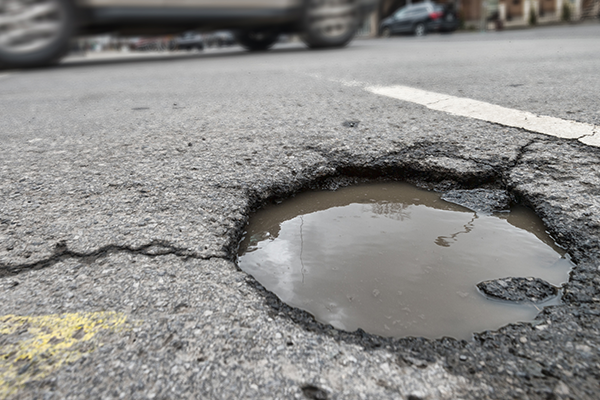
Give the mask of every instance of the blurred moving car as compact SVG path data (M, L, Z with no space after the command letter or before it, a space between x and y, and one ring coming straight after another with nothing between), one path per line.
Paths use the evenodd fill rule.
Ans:
M458 20L455 10L450 6L444 7L444 6L429 2L424 2L405 6L397 11L389 17L383 20L380 25L380 31L382 36L389 37L394 34L405 33L412 33L418 36L422 36L429 32L434 31L450 32L458 29Z
M346 45L353 37L362 20L376 5L376 0L0 0L0 64L16 67L27 67L43 65L59 59L68 51L70 38L78 34L94 34L110 32L126 35L143 35L156 36L191 31L235 30L238 43L250 50L266 50L274 44L281 33L299 33L306 44L311 48L338 47Z
M175 37L170 43L170 49L173 50L203 50L205 45L202 35L198 33L194 32L187 32L182 35Z

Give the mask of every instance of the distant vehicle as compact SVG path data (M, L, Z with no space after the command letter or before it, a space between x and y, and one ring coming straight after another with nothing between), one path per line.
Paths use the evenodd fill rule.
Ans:
M205 45L202 35L198 33L194 32L187 32L182 35L174 38L170 43L170 48L173 50L192 50L194 49L199 50L203 50Z
M44 65L59 59L68 52L70 39L78 34L118 33L123 35L158 36L193 31L235 30L238 43L250 50L265 50L274 45L280 33L299 33L306 44L311 48L338 47L344 46L350 42L367 13L375 8L378 0L141 0L0 0L0 65L15 67L28 67Z
M433 31L450 32L458 29L458 19L456 13L453 8L447 7L429 2L424 2L405 6L397 11L389 17L383 20L380 25L380 32L383 37L389 37L394 34L407 33L412 33L419 37Z
M236 43L236 39L234 33L230 31L220 30L222 31L217 31L209 33L210 34L205 35L205 43L207 47L220 47L231 46Z
M144 37L136 40L130 46L132 50L139 51L163 51L168 50L170 46L168 38L162 37Z

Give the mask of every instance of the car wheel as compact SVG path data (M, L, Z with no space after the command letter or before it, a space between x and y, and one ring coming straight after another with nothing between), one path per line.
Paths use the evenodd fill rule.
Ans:
M385 38L390 38L391 36L391 31L389 27L387 27L382 30L381 36Z
M304 21L303 31L300 38L311 48L340 47L347 45L352 39L357 31L360 19L356 0L307 0Z
M69 41L74 31L75 14L70 0L6 0L0 2L0 64L9 67L33 67L45 65L54 62L67 53L69 46Z
M419 37L424 36L426 33L426 29L424 24L423 23L419 23L415 26L414 30L414 34Z
M253 51L262 51L267 50L273 46L276 42L279 36L279 32L275 31L245 31L238 33L237 38L239 44L248 50Z

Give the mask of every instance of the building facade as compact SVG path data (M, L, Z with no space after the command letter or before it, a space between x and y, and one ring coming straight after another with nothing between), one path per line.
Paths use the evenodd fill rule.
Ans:
M437 4L452 4L463 22L463 27L469 29L495 29L501 26L509 28L534 24L544 24L553 23L565 20L575 21L587 18L600 18L600 0L436 0ZM404 5L423 1L421 0L380 0L378 20L385 18Z
M581 16L581 12L582 0L466 0L458 0L464 4L464 12L462 16L466 24L470 23L480 25L492 19L499 19L504 27L509 27L524 26L532 24L543 24L557 22L563 20L578 20ZM564 10L568 7L568 11Z

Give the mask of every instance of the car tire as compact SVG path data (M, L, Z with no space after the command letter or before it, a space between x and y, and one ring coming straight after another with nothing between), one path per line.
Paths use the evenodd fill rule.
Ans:
M388 27L387 27L382 30L381 35L384 38L390 38L391 36L391 29Z
M243 47L251 51L264 51L270 49L276 42L279 36L279 32L275 31L244 31L240 32L236 35L238 43Z
M426 28L424 24L422 23L417 23L414 28L414 32L415 36L420 37L425 36L426 32Z
M342 47L348 44L356 34L360 20L359 12L356 0L346 0L341 2L338 0L307 0L306 5L301 38L308 47L313 49L331 47Z
M71 0L43 0L33 3L18 0L11 2L4 2L0 7L0 17L3 21L0 27L0 65L6 67L29 68L47 65L56 61L68 52L70 39L75 32L75 10Z

